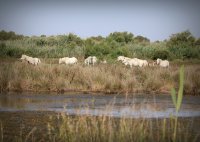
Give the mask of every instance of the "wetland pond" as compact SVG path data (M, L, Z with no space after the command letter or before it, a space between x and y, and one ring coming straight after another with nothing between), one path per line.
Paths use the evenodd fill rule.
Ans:
M200 133L200 96L184 96L180 111L179 111L177 115L173 103L169 94L165 95L158 94L156 95L143 94L129 95L128 96L117 94L108 95L102 94L84 94L80 93L56 94L32 94L24 93L21 94L11 93L8 94L0 94L0 118L1 126L3 129L4 140L9 141L13 141L16 137L20 137L22 131L25 135L35 127L39 127L38 133L43 131L46 129L47 121L49 120L49 116L58 114L59 113L64 113L68 115L75 116L79 116L86 115L98 117L99 116L106 116L116 118L116 119L121 118L142 119L140 118L153 119L158 119L169 118L176 115L180 118L188 121L195 120L191 126L192 133Z
M114 95L92 94L75 94L71 93L73 94L59 95L33 94L0 94L0 111L14 112L25 111L44 111L61 112L65 112L69 115L84 115L101 116L103 115L115 117L140 118L168 118L173 115L173 116L177 115L173 104L170 95L150 95L146 94L142 95L143 94L125 96L123 95L118 95L112 94ZM178 117L200 117L200 97L196 96L184 96L181 108L178 114Z

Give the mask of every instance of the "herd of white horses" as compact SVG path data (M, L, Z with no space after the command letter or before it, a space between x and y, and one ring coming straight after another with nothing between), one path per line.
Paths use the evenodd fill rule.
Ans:
M153 66L157 65L164 68L169 67L169 61L167 60L163 60L158 58L157 60L150 63L149 64L147 60L144 60L136 58L130 58L123 56L118 56L117 61L122 62L124 65L132 67L140 67ZM65 64L69 65L76 64L78 62L77 58L73 57L64 57L59 59L59 64ZM39 58L36 58L30 57L26 55L22 55L20 59L20 60L24 60L29 63L35 65L39 65L41 62ZM90 56L84 60L84 64L87 65L94 65L96 64L98 60L97 57L93 56ZM100 62L105 64L108 62L105 60Z
M136 58L130 58L122 56L119 56L117 59L117 60L122 62L123 64L127 66L127 65L131 67L132 68L133 66L138 67L136 66L140 67L153 66L157 65L156 64L162 67L169 67L169 61L167 60L163 60L158 58L157 60L151 63L147 63L149 62L146 60L144 60Z

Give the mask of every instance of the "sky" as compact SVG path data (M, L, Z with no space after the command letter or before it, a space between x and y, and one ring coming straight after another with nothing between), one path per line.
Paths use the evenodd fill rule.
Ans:
M173 34L187 30L189 30L195 37L200 38L200 0L100 0L28 0L0 0L0 30L13 31L19 34L30 36L36 35L39 36L44 34L48 36L54 35L74 33L82 38L86 38L92 36L107 36L111 33L116 31L121 32L125 31L133 33L134 36L141 35L147 37L152 41L168 39Z

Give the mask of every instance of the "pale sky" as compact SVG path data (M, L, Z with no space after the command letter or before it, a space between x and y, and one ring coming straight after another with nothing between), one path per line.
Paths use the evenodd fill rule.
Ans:
M144 36L150 39L151 41L168 39L171 34L188 30L196 37L200 38L200 1L196 0L124 0L100 0L102 1L94 0L51 0L0 0L0 30L13 31L17 33L30 36L35 35L53 35L73 33L83 38L100 35L106 37L110 32L120 31L118 32L127 31L133 33L135 36L140 35Z

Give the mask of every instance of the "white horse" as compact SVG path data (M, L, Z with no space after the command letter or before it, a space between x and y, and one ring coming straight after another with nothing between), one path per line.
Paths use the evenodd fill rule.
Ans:
M156 62L160 67L169 67L169 61L167 60L162 60L158 58Z
M89 56L89 57L85 59L84 63L87 65L91 65L89 64L95 65L93 64L97 63L97 58L94 56Z
M123 56L118 56L117 61L123 61L125 57Z
M24 60L31 64L36 65L40 64L41 62L39 58L35 58L31 57L28 56L23 54L20 59L20 60Z
M78 62L77 58L73 57L69 58L71 57L63 57L65 58L60 58L59 60L59 64L63 64L61 63L68 64L76 64Z
M143 67L148 66L148 62L145 60L140 59L136 58L134 58L122 57L124 58L120 57L120 61L122 61L122 63L126 64L124 65L129 65L132 69L132 66L136 66Z

